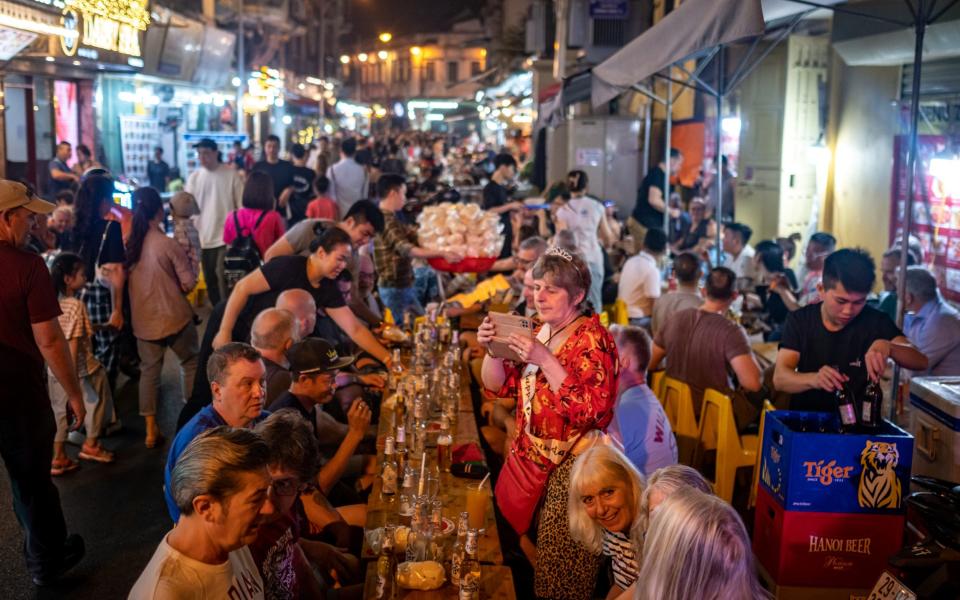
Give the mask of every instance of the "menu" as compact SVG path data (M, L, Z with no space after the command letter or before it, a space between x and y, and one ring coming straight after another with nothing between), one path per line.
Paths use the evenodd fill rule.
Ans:
M922 135L918 137L918 166L913 204L911 234L919 239L924 251L924 264L930 268L938 279L943 297L953 301L960 301L960 159L955 149L960 147L960 136ZM890 238L891 245L900 241L902 234L904 211L908 194L907 187L909 137L904 135L895 137L892 190Z

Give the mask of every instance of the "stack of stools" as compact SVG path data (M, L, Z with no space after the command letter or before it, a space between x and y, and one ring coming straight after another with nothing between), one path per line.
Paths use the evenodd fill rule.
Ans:
M784 411L767 412L761 449L760 484L757 494L753 550L764 576L779 600L816 598L844 600L868 593L886 566L889 558L899 551L903 542L905 519L905 498L908 493L913 451L913 436L886 420L874 433L851 432L840 433L838 417L834 414Z

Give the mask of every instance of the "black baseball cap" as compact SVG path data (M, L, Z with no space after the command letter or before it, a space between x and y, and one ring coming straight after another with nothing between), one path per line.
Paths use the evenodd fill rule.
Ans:
M290 370L296 373L307 374L334 371L341 369L353 363L355 356L339 356L335 347L330 343L322 338L310 337L292 345L286 352L286 357L290 364Z
M214 150L218 150L218 147L215 141L209 138L204 138L192 146L196 149L202 148L206 148Z

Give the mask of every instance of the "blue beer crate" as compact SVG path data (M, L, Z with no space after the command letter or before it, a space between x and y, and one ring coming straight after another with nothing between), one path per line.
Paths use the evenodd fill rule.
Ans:
M905 510L904 498L908 494L913 454L913 435L885 420L875 433L839 433L839 418L836 414L792 411L771 411L766 414L761 451L760 484L788 511L883 514L903 514Z

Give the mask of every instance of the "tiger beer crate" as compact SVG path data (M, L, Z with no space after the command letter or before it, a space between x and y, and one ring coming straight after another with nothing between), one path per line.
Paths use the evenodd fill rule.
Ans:
M873 434L848 433L820 433L819 429L834 432L839 430L837 416L832 414L789 411L770 411L766 417L761 455L760 485L784 508L791 511L901 515L905 512L904 496L908 493L913 453L913 436L886 420ZM801 431L801 423L807 425L807 431Z
M867 514L831 513L786 510L766 489L759 489L757 496L753 541L753 552L773 583L784 588L801 587L810 588L858 589L871 587L887 566L889 558L898 552L903 543L905 516L896 514L885 515Z

